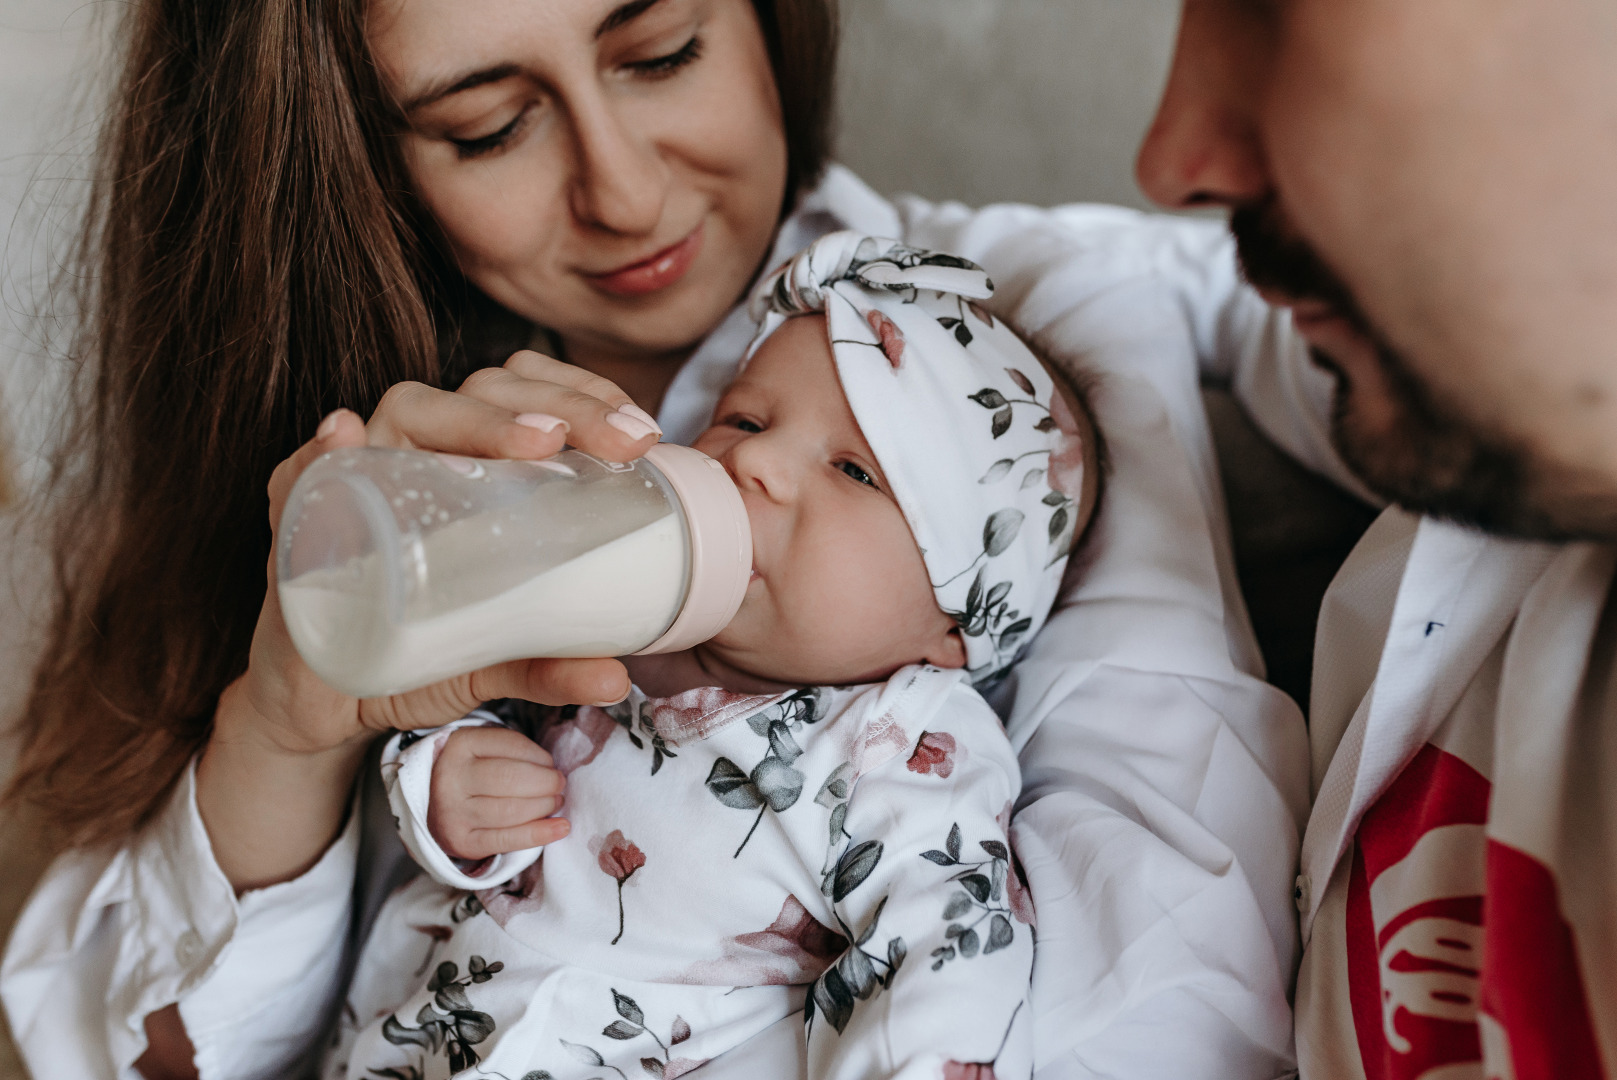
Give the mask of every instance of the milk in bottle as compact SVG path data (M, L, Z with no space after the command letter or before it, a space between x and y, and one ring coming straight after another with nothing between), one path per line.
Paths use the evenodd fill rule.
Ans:
M751 536L739 494L720 464L689 448L660 445L634 464L611 464L572 450L540 462L484 461L418 451L360 448L337 451L313 463L298 481L283 515L278 542L279 595L285 623L301 656L326 683L353 696L370 697L406 691L505 660L532 657L600 657L684 649L717 633L735 614L751 574Z

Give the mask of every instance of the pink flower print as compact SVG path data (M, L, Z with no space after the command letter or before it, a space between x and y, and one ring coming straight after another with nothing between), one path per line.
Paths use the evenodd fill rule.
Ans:
M866 315L867 321L878 338L882 351L895 371L901 368L906 344L905 338L902 332L890 318L879 310L871 310Z
M955 767L956 741L953 736L946 733L923 732L907 764L909 771L924 775L931 774L943 779L950 777Z
M1049 412L1059 432L1058 447L1050 457L1048 473L1049 487L1076 502L1081 499L1084 475L1084 442L1077 421L1068 406L1064 395L1057 390L1053 395Z
M627 880L647 863L645 855L635 844L625 838L621 830L614 830L601 843L598 853L598 863L602 871L616 880L620 921L619 931L610 944L616 945L624 933L624 909L622 891Z
M847 939L841 934L819 922L795 896L788 895L775 921L764 931L736 936L736 942L793 959L804 973L812 971L817 976L832 961L847 949Z
M682 739L691 738L704 739L731 722L751 715L773 700L772 696L743 694L716 687L700 687L667 698L650 700L651 717L657 731L665 740L676 744Z
M500 926L504 927L517 915L538 911L543 905L545 894L543 870L544 860L542 858L525 869L515 878L503 884L476 894L483 908Z
M993 1063L964 1063L951 1060L945 1063L943 1070L944 1080L997 1080Z
M434 960L441 945L450 940L453 935L453 928L449 926L412 924L411 929L426 935L432 943L421 965L414 974L419 977L425 973Z
M1029 926L1036 926L1036 912L1031 896L1024 879L1024 871L1014 849L1010 849L1012 856L1006 877L1006 892L1008 905L1017 921Z
M847 950L848 940L841 934L817 920L797 897L788 895L773 923L764 930L741 934L723 943L721 956L698 963L671 981L700 985L747 986L774 985L802 985L813 981Z
M1006 891L1008 905L1017 921L1030 926L1036 926L1036 910L1026 882L1025 873L1014 846L1009 839L1010 824L1013 812L1013 803L1008 800L995 819L1007 840L1007 847L1011 856L1006 876Z
M575 718L546 728L541 742L551 754L555 768L565 776L593 761L618 725L604 710L590 705L579 709Z

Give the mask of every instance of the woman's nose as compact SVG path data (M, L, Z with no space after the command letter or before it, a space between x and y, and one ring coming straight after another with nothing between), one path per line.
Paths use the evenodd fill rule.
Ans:
M663 217L671 176L653 138L635 128L608 97L603 96L577 103L573 111L577 159L571 197L573 214L580 222L617 234L632 236L652 235Z
M1237 0L1186 0L1175 52L1163 98L1136 160L1136 177L1145 195L1167 208L1184 208L1201 205L1235 206L1258 201L1269 193L1270 181L1257 121L1257 108L1267 78L1272 29Z

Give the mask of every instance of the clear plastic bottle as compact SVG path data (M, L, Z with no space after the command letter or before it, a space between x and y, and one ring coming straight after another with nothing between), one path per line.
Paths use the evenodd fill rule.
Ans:
M296 483L282 516L277 553L280 605L299 655L329 685L353 696L372 697L402 692L506 660L533 657L604 657L685 649L718 633L737 612L751 575L751 532L739 493L720 463L684 446L657 445L640 461L614 465L571 449L544 461L487 461L419 451L363 448L339 450L313 462Z

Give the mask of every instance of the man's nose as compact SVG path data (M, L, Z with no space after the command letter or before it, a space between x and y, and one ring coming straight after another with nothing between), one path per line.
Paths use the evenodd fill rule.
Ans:
M1179 209L1204 205L1234 206L1257 201L1269 194L1270 181L1256 113L1266 86L1273 29L1236 0L1186 0L1172 64L1163 98L1136 160L1136 177L1144 194L1165 207Z
M572 115L576 157L571 199L573 213L580 222L620 235L647 236L653 233L662 219L671 179L670 171L650 133L640 131L608 95L589 95L573 102Z

